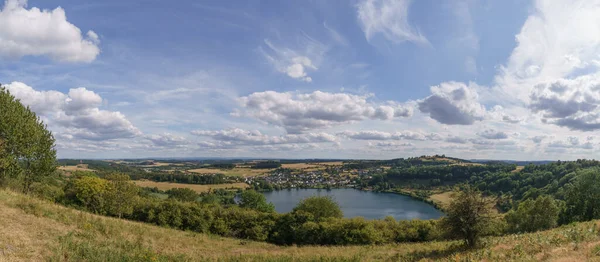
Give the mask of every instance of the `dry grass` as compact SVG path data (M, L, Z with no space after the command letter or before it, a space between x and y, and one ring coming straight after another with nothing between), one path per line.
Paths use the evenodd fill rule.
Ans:
M168 190L174 188L188 188L193 190L199 193L205 192L209 192L210 190L219 189L237 189L241 188L243 189L249 187L249 185L245 183L218 184L205 185L191 184L174 183L164 182L157 182L145 180L135 180L135 184L141 187L148 187L152 188L156 187L161 190Z
M321 170L331 166L342 166L344 162L338 161L334 162L325 162L305 163L298 163L282 164L283 169L284 168L297 169L306 169Z
M524 166L517 166L515 170L514 170L510 172L515 173L519 172L524 169Z
M401 244L364 246L334 246L330 247L312 246L299 247L295 246L283 247L266 243L227 238L163 228L146 224L98 216L60 206L9 191L0 190L0 261L205 261L541 261L600 261L600 238L598 221L585 222L537 233L488 238L484 239L482 248L465 250L456 242L405 243Z
M64 171L69 172L80 171L84 171L95 172L95 170L91 169L88 168L87 165L81 164L80 165L74 166L59 166L58 169Z
M450 202L451 201L453 192L444 192L442 193L434 194L429 197L429 199L439 204L443 207L446 207Z

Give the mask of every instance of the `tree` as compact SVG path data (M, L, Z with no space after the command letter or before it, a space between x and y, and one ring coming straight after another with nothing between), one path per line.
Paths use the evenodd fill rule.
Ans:
M274 205L271 203L267 203L266 198L264 195L254 190L247 190L242 192L240 196L240 201L239 206L243 208L247 208L256 210L262 212L275 212Z
M472 247L476 246L480 237L487 231L491 221L492 221L491 212L492 201L483 197L479 191L471 187L467 187L461 191L455 193L446 211L446 216L442 220L442 226L447 232L449 236L463 239L468 247Z
M563 214L561 214L561 222L566 223L577 221L586 221L600 218L600 169L594 168L578 171L575 180L567 190L565 197L565 209Z
M312 214L315 220L319 220L332 217L335 218L342 218L343 214L337 202L330 196L313 196L302 200L293 210L294 213L301 211L306 212Z
M511 232L531 232L548 229L552 228L556 226L560 210L555 200L549 196L541 196L534 200L529 199L519 204L517 208L508 212L505 217L507 223Z
M92 212L99 214L105 214L106 201L105 197L109 187L108 181L94 176L85 175L74 179L67 186L65 193L68 200L74 202L76 205L81 206Z
M192 202L197 200L198 199L198 195L194 190L187 188L172 188L165 192L169 195L169 199L173 199L185 202Z
M109 214L118 216L120 218L124 215L130 215L133 211L135 203L140 190L140 188L131 182L128 175L115 173L105 177L110 182L104 196L106 203L106 209Z
M56 153L53 136L36 114L22 104L4 88L0 85L0 183L6 184L7 180L10 178L19 180L24 191L29 192L32 183L41 181L42 178L51 174L55 171Z

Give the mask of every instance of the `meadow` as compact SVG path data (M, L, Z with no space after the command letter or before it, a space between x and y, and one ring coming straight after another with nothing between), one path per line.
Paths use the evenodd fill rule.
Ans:
M278 246L266 243L226 238L204 234L181 231L113 218L104 217L68 208L7 190L0 190L0 224L9 226L0 227L0 261L203 261L541 261L600 261L600 221L578 223L535 233L484 238L483 247L465 250L458 241L444 241L421 243L408 243L372 246Z

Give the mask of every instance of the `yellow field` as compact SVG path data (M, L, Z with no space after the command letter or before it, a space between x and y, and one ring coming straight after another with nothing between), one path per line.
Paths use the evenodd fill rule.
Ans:
M524 169L524 166L517 166L515 170L512 171L512 173L516 173L519 172Z
M95 170L87 168L87 165L78 165L76 166L59 166L58 169L64 171L68 172L81 171L86 171L95 172Z
M187 170L190 172L200 174L224 174L225 172L224 170L211 168L199 168L201 169L197 169Z
M266 243L235 239L158 227L152 225L113 218L104 217L64 207L10 191L0 190L0 224L7 225L0 228L0 261L269 261L600 261L600 238L598 221L585 222L536 233L487 238L483 240L483 247L469 250L462 249L457 241L448 241L360 246L278 246Z
M450 203L453 192L444 192L442 193L434 194L429 197L429 199L439 204L443 207L447 206Z
M282 164L283 169L284 168L297 169L304 169L311 168L320 169L324 169L329 166L339 166L343 165L343 162L339 161L337 162L329 162L309 163L300 163Z
M249 185L245 183L220 184L203 185L191 184L174 183L164 182L157 182L145 180L137 180L133 182L140 187L148 187L152 188L156 187L161 190L168 190L174 188L188 188L193 190L199 193L207 192L213 189L237 189L241 188L243 189L249 187Z

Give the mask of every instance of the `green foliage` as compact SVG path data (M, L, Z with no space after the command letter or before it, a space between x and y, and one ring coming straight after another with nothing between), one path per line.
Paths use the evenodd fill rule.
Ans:
M480 237L489 232L489 226L492 220L490 208L492 204L491 201L483 197L479 191L471 187L465 187L462 191L456 192L446 210L446 216L442 220L442 226L446 229L449 236L463 239L468 247L473 247L477 245Z
M65 196L69 202L92 212L100 214L104 214L105 210L106 200L104 197L109 189L109 183L107 180L92 176L82 176L74 179L67 184L65 191Z
M534 200L530 199L520 203L516 209L512 210L506 214L505 219L508 225L508 230L515 233L524 232L532 232L549 229L556 226L560 210L555 200L549 196L541 196Z
M6 185L11 183L7 180L18 180L24 192L29 192L34 182L40 182L43 178L52 174L55 170L56 152L54 148L54 138L40 119L29 108L24 106L13 96L0 85L0 185Z
M131 182L128 175L115 173L105 177L109 182L107 189L104 193L103 197L105 201L107 214L116 216L120 218L124 215L130 215L133 211L134 204L138 199L137 197L140 191L140 188Z
M186 202L192 202L197 200L198 196L198 195L194 190L187 188L172 188L165 192L169 195L169 199L173 199Z
M275 212L274 205L271 203L267 203L266 198L264 195L254 190L247 190L242 192L240 196L240 200L239 207L246 208L256 210L262 212Z
M340 218L344 216L338 204L329 196L313 196L302 200L293 210L293 212L297 212L302 211L311 214L315 220L321 220L327 218Z
M570 187L567 189L565 197L565 209L563 214L561 214L561 222L566 223L577 221L586 221L600 218L600 169L596 168L592 168L590 169L582 170L577 172L577 177Z

